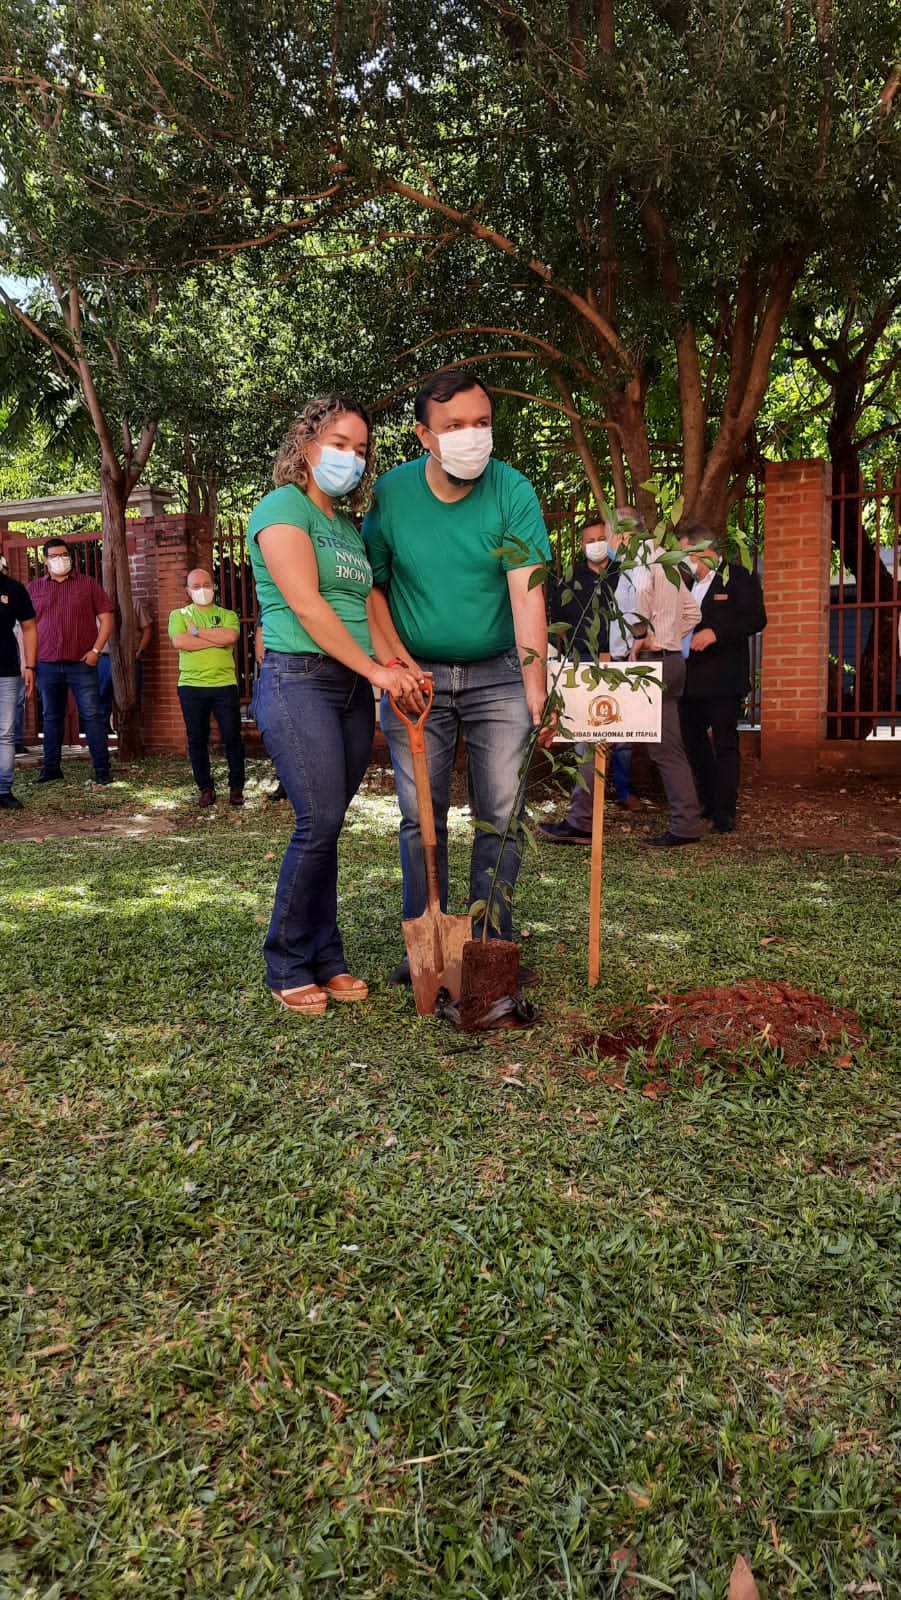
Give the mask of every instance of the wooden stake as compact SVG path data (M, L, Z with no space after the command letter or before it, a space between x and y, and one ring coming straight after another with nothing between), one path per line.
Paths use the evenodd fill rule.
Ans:
M600 974L600 947L603 859L603 846L606 764L606 744L600 743L594 745L594 782L589 905L589 984L594 986L598 983Z

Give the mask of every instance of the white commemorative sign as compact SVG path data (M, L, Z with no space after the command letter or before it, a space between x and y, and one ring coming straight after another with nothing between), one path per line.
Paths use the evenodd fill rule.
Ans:
M562 721L564 729L574 740L584 743L599 743L607 740L640 743L658 742L661 735L662 674L660 665L604 662L568 662L558 678L556 687L564 702Z

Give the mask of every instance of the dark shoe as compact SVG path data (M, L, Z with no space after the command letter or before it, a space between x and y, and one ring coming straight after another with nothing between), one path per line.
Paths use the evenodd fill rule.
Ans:
M548 842L559 844L577 844L590 845L592 840L592 834L573 827L564 819L559 822L539 825L538 830L539 835Z
M64 776L61 770L42 770L35 781L39 784L48 783L60 781L64 781Z
M642 801L637 794L630 794L623 800L617 799L616 803L618 807L634 812L644 810L644 806Z
M14 746L14 753L18 755L23 755L28 754L28 747L23 741L17 741Z
M24 809L22 803L11 793L0 794L0 810L13 811Z
M243 788L237 787L232 787L229 791L229 802L231 806L240 807L244 805L244 793Z
M216 802L215 790L211 787L201 789L198 804L200 808L206 808L214 806Z
M109 786L113 781L111 775L107 774L102 776L96 775L94 779L94 786Z
M735 816L728 814L724 814L713 819L713 831L720 834L727 834L735 831Z
M648 847L665 849L673 848L699 843L699 836L678 836L669 831L661 835L647 838L642 842Z
M393 987L410 985L412 980L410 971L409 960L406 955L401 962L395 967L389 976L387 982L387 987Z

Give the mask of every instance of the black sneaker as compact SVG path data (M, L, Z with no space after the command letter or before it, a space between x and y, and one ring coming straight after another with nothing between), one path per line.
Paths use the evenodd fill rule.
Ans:
M36 780L37 784L52 783L50 782L64 781L64 775L62 771L58 770L42 770L39 774Z
M575 828L564 819L559 822L539 825L538 830L539 835L548 842L559 844L577 844L590 845L592 840L592 833L583 831Z
M94 786L109 786L113 781L111 775L106 774L104 775L95 775L93 782Z
M409 963L409 959L406 955L401 962L394 968L387 980L387 987L393 987L411 985L412 980Z
M23 809L22 802L10 792L4 794L0 794L0 810L15 811Z

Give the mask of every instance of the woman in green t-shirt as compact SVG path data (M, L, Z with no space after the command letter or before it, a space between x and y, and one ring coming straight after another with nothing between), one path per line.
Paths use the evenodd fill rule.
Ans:
M267 750L296 813L296 824L280 870L272 917L265 944L268 983L278 1002L297 1013L312 1017L324 1013L329 998L349 1003L367 998L367 984L348 973L337 923L337 843L347 808L362 779L370 757L374 725L374 686L398 696L416 695L419 672L396 659L397 646L371 618L372 575L362 540L352 521L334 505L347 495L354 511L361 505L372 463L370 418L357 402L335 393L309 403L289 429L274 464L275 489L254 508L247 531L262 620L264 653L256 699L256 719Z

